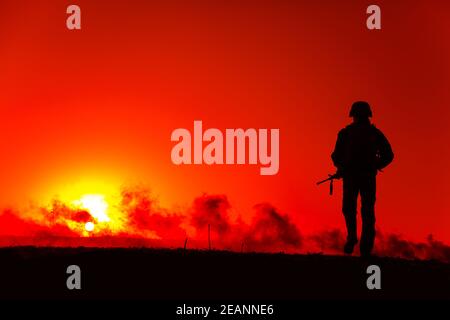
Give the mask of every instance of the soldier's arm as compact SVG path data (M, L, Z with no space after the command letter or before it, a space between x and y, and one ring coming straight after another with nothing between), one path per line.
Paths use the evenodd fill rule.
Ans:
M378 130L378 155L379 155L377 163L377 169L380 170L384 168L390 164L393 160L394 156L391 146L388 140L382 132Z
M338 170L342 169L343 163L344 142L344 133L342 129L338 134L338 135L334 150L331 155L332 160L334 165L338 168Z

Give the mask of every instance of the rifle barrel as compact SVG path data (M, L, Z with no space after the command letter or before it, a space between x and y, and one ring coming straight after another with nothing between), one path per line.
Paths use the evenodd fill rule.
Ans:
M319 185L326 182L331 180L335 178L330 177L330 178L325 179L316 183L318 185Z
M329 177L326 179L320 181L315 184L318 185L319 185L323 183L334 179L338 179L337 176L337 174L332 174L334 175L329 174Z

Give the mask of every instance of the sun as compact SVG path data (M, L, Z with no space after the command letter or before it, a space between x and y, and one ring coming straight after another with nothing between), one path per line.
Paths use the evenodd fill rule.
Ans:
M94 230L95 226L93 222L90 221L86 223L85 226L85 230L89 232L95 231Z
M89 215L81 221L73 221L69 219L66 221L70 228L76 230L85 236L108 234L121 232L126 229L127 218L125 214L121 209L121 198L120 189L115 189L114 185L104 185L94 180L82 180L84 181L64 188L54 197L66 204L69 208L80 211L86 211Z
M108 204L106 201L104 196L99 194L88 194L83 196L78 200L74 200L73 204L78 207L87 210L92 217L98 222L109 222L110 218L107 213L108 211ZM86 223L86 230L89 231L88 227ZM93 223L89 228L93 229Z

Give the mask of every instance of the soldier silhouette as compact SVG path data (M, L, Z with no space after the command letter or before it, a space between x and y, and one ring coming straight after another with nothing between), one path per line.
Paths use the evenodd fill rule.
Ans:
M347 237L344 252L352 255L354 247L358 242L357 231L357 222L356 218L358 193L361 197L361 205L362 227L360 246L360 252L363 257L370 256L375 241L375 213L374 209L376 197L376 174L392 162L394 156L390 144L384 134L371 123L369 118L373 116L369 103L362 101L358 101L352 104L350 112L353 122L339 132L335 148L331 156L334 164L337 168L337 177L343 177L343 202L342 209L345 219L347 230Z

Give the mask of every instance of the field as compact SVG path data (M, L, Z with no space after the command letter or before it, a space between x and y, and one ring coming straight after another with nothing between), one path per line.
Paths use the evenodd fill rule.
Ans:
M315 254L303 255L248 253L173 249L93 248L63 248L12 247L0 249L0 299L102 299L178 300L189 301L200 300L215 301L224 300L242 301L249 300L280 301L304 299L360 299L364 300L379 299L450 299L450 265L434 261L415 261L386 258L373 258L369 262L356 257L332 256ZM381 290L368 290L366 286L367 268L371 263L381 267ZM66 286L67 275L66 270L69 265L78 265L81 269L81 290L68 290Z

